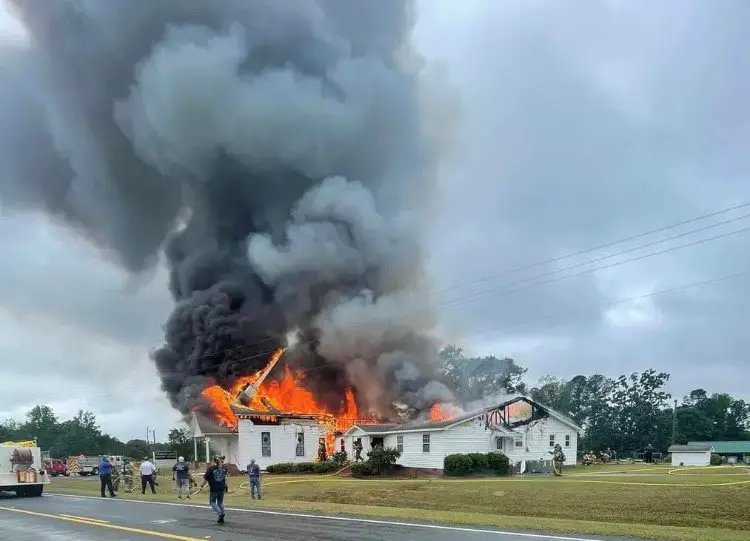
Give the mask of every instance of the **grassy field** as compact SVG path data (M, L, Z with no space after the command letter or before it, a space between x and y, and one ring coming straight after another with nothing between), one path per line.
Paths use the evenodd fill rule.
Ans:
M740 467L673 470L665 466L612 465L570 470L563 478L546 476L525 478L471 479L358 480L335 476L264 476L264 500L249 502L245 478L232 478L227 503L231 506L245 506L422 520L512 528L525 528L606 535L623 535L680 541L750 541L750 469ZM54 479L49 491L74 494L98 494L98 480L72 477ZM166 493L156 495L120 494L127 498L173 500L169 479L162 479Z

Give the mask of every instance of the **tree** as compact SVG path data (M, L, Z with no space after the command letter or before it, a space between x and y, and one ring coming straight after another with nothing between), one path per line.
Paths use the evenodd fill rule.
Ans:
M182 427L170 430L168 437L168 450L172 451L178 454L178 456L188 457L192 457L193 453L193 448L192 439L189 430L186 428Z
M148 442L142 439L132 439L125 443L124 448L124 455L138 460L151 455L151 448Z
M510 358L498 358L494 356L476 357L468 357L464 356L462 349L452 345L447 345L439 354L444 376L450 381L460 402L466 403L495 395L521 393L526 392L526 387L522 380L527 371Z
M736 399L727 394L715 394L709 395L704 389L696 389L683 399L682 406L677 409L677 441L681 443L692 441L738 440L744 438L746 428L750 419L750 406L742 400Z

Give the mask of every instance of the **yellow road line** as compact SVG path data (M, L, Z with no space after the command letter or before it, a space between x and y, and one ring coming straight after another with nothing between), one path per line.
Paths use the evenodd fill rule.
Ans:
M196 538L172 534L164 532L134 528L106 523L101 522L95 519L70 517L59 515L43 513L7 507L0 507L0 510L40 517L49 518L93 526L147 536L157 537L179 541L204 541L205 538Z
M74 515L70 515L61 513L58 513L59 516L69 518L88 521L100 523L104 524L108 524L110 522L109 521L78 516Z

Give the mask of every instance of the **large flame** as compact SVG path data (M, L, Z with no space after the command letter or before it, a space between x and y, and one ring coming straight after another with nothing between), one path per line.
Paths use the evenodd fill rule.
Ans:
M461 409L455 406L448 404L436 402L431 407L428 413L429 420L434 421L445 421L453 419L463 413Z
M326 442L329 453L335 452L334 446L335 432L348 430L356 422L375 422L375 418L371 416L361 416L356 403L354 392L350 389L345 389L343 401L337 411L333 411L319 403L312 392L303 386L305 374L300 371L293 371L290 367L286 366L280 379L266 380L261 383L247 407L252 410L269 413L269 418L273 416L273 410L287 414L300 414L317 416L319 422L327 426ZM257 381L261 376L263 369L250 376L239 378L229 390L215 384L201 391L203 398L208 402L216 420L221 424L233 430L237 430L238 420L232 408L234 406L242 406L239 399L243 390ZM278 361L284 350L278 348L270 358L269 364Z

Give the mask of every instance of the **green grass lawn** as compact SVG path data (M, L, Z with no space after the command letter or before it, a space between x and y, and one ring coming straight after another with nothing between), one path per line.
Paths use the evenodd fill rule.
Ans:
M606 535L626 535L678 541L750 541L750 471L742 467L671 471L669 466L613 465L602 467L572 469L563 477L542 476L525 478L465 479L361 480L332 476L265 476L263 480L265 494L263 502L249 501L245 478L232 478L227 503L231 506L252 506L291 510L300 510L514 528L524 528ZM48 491L75 494L98 494L98 480L72 477L55 479ZM143 496L121 493L122 498L174 500L168 478L161 486L169 493ZM200 502L208 496L199 494Z

